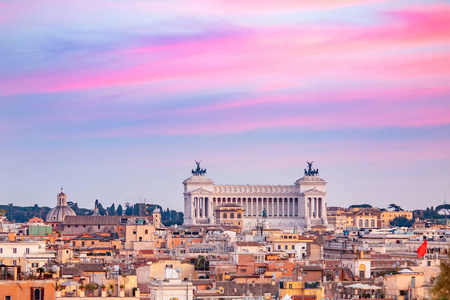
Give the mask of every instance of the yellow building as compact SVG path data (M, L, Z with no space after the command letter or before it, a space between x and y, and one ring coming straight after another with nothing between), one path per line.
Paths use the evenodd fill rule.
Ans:
M287 282L280 282L280 300L287 294L290 296L294 295L298 295L302 296L307 295L311 295L316 296L316 299L320 299L324 298L324 288L319 281L315 282L290 281L289 281Z
M155 250L154 240L154 236L156 231L155 225L149 223L146 218L137 218L125 225L125 249L130 250L135 250L148 249Z
M391 221L398 217L404 217L408 219L412 219L413 215L414 214L410 211L385 211L381 213L381 227L385 227L389 226Z
M383 280L383 285L385 294L385 298L395 299L399 299L399 296L402 296L406 299L423 299L425 295L424 288L424 277L423 273L412 272L412 271L408 269L404 269L399 272L399 274L390 275L386 275Z
M215 213L216 223L219 225L227 225L240 227L242 230L243 224L243 220L244 210L242 206L231 204L224 204L220 206L219 206L215 209Z

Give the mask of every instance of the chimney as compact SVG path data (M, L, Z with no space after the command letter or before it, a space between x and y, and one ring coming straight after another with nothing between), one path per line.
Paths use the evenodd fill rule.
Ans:
M357 245L356 244L352 244L351 247L352 247L352 251L355 255L357 252Z

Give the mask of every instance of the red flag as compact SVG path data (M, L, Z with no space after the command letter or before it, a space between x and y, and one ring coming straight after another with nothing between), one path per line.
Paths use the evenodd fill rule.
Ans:
M418 258L423 257L427 252L427 240L425 240L422 244L417 250L418 256Z

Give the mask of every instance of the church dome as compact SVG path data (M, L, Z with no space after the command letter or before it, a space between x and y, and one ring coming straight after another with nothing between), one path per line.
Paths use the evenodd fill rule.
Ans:
M46 222L61 222L63 221L65 216L67 215L72 216L76 216L76 213L67 204L67 197L63 191L63 189L61 189L61 194L60 192L57 196L57 206L50 210L46 217Z

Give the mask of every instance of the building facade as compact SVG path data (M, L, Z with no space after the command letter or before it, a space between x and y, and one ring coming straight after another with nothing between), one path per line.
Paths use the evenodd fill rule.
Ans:
M326 193L326 181L318 177L318 170L311 169L312 162L302 178L297 180L293 185L216 185L214 181L205 176L207 170L199 168L201 163L197 163L197 169L192 171L192 176L184 181L184 212L185 224L189 225L210 224L217 224L217 219L215 215L216 208L225 204L231 204L243 207L243 228L253 228L262 217L270 227L308 229L315 225L328 225L325 199Z

